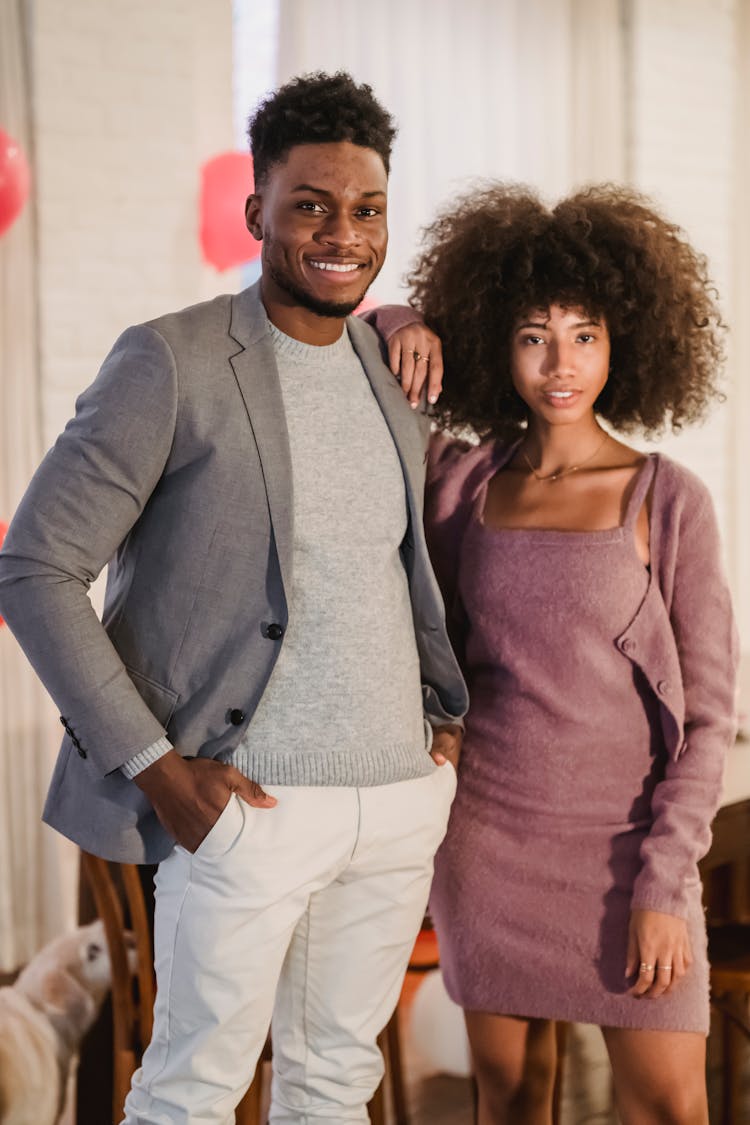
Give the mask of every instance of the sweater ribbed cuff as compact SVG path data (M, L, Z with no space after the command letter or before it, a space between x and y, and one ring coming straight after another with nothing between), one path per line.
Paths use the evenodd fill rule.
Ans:
M122 774L131 780L155 762L174 747L166 736L162 736L155 742L129 759L119 767Z

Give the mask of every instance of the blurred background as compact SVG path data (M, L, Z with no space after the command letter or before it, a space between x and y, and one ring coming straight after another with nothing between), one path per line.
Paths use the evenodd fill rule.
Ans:
M750 513L746 483L750 468L750 132L750 0L313 0L0 0L0 128L23 150L31 172L28 198L0 239L0 520L7 523L41 455L71 415L76 394L91 381L122 327L246 284L258 274L250 259L219 270L202 240L206 175L216 157L243 149L247 115L263 94L296 73L343 68L370 85L400 123L391 182L389 258L371 294L377 302L406 300L404 279L426 221L480 177L523 180L552 200L587 181L624 180L649 193L707 255L731 331L725 402L705 426L660 443L707 481L717 505L744 646L750 646ZM38 823L60 731L57 715L5 629L0 629L0 972L13 970L75 915L76 857Z

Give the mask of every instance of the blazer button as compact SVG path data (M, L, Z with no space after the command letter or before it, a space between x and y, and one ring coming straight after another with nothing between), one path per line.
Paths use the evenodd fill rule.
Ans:
M230 711L229 718L231 724L235 726L241 725L245 718L245 714L240 708L235 708Z
M282 638L284 631L282 627L277 623L271 623L267 629L267 637L272 640L278 640Z
M76 748L79 756L83 759L87 759L87 751L78 744Z

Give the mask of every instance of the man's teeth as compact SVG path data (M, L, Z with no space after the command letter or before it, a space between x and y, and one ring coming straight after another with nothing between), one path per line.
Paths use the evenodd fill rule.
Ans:
M315 268L321 270L346 273L356 271L359 267L357 263L352 263L346 264L311 261L311 265Z

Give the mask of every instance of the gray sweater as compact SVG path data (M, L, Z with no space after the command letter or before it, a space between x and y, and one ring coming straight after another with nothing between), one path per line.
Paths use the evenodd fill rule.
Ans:
M293 474L294 575L289 598L289 620L280 657L242 742L228 760L261 784L322 785L379 785L425 774L434 768L426 750L419 667L407 581L399 549L408 525L403 473L390 433L346 332L334 345L319 347L302 343L271 327L288 428Z

